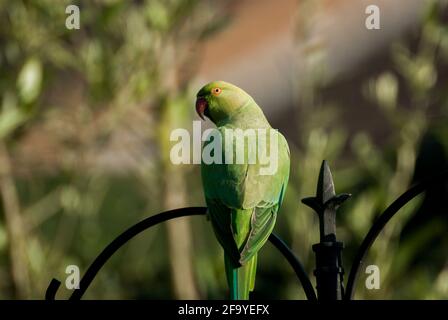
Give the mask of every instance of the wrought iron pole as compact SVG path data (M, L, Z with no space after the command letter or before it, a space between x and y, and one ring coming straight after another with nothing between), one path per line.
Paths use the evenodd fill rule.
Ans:
M342 300L344 295L343 280L344 271L342 265L342 260L341 253L343 249L343 243L336 240L336 211L341 204L352 195L344 193L345 194L336 195L333 181L330 169L328 163L324 160L321 166L317 186L316 196L302 199L302 202L313 209L317 213L319 218L320 242L312 246L316 256L316 269L313 271L316 278L318 300L324 301L335 300Z

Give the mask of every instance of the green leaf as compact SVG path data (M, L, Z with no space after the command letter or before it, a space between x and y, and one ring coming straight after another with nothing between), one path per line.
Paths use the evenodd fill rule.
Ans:
M17 82L17 86L19 91L19 95L22 101L26 104L33 103L38 96L41 90L42 76L42 66L40 61L35 58L29 58L22 68L19 74Z

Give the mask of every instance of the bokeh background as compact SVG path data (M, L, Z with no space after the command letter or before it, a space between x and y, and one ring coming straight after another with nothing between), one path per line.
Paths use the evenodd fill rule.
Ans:
M346 243L343 260L347 272L357 248L376 217L415 181L448 169L448 13L445 1L405 0L281 0L208 1L190 0L91 0L79 1L29 0L0 0L0 299L42 299L52 277L65 281L67 265L78 265L82 273L109 242L128 227L146 217L173 208L204 205L198 165L173 166L169 159L171 129L183 127L190 129L197 117L194 112L195 93L204 83L217 79L233 82L248 91L262 107L273 125L286 135L291 149L292 163L290 183L275 230L300 257L314 283L312 244L318 241L317 215L300 203L300 199L314 194L320 162L326 158L331 165L337 192L349 192L354 195L338 212L338 238ZM221 250L205 217L192 217L173 221L145 232L127 244L107 263L84 296L89 299L220 299L228 297ZM379 266L382 284L379 290L365 290L366 274L362 273L355 297L359 299L448 299L448 189L446 185L433 188L407 205L391 222L376 241L365 263ZM304 295L290 266L269 243L261 252L254 299L304 299ZM380 7L381 30L366 30L366 8L371 3ZM80 6L80 30L67 30L65 7L71 4ZM57 298L67 298L71 292L62 286Z

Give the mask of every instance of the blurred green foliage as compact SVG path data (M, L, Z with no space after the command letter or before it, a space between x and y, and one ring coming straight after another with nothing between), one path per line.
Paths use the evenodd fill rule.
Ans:
M0 190L2 195L0 225L0 298L42 298L51 278L66 279L65 266L76 263L83 273L96 256L115 236L144 217L180 204L187 206L204 204L197 165L174 169L168 162L170 129L191 123L194 92L190 88L200 56L200 43L225 26L228 16L224 3L182 0L116 1L80 1L81 30L65 29L65 8L71 1L51 1L0 0ZM364 94L365 99L357 108L376 107L390 133L385 141L375 142L367 130L352 134L346 127L339 102L322 98L327 82L320 62L309 66L310 81L302 89L299 113L299 144L291 144L292 164L290 183L276 230L292 247L304 264L311 278L314 261L311 245L318 241L317 216L299 202L301 198L314 194L318 170L323 159L329 160L338 192L353 192L353 198L339 210L338 237L345 242L344 261L347 270L357 248L375 217L414 181L429 173L446 168L446 161L433 167L434 148L425 149L426 141L438 145L443 159L448 147L448 109L447 80L443 74L448 62L448 26L443 21L444 8L439 3L431 5L422 22L416 45L411 46L408 40L394 44L389 53L394 66L352 88ZM418 298L448 298L447 229L446 213L418 221L419 212L438 211L424 206L427 195L408 204L379 237L369 254L366 264L377 264L381 271L381 289L377 291L362 289L365 276L361 275L356 298L383 299ZM146 299L179 298L172 269L172 236L163 225L132 240L109 261L86 293L86 298ZM226 286L221 251L206 219L195 217L187 219L194 249L191 253L195 297L216 299L226 297ZM304 295L288 265L271 246L267 245L260 256L255 298L303 299ZM62 286L58 298L65 298L71 293Z

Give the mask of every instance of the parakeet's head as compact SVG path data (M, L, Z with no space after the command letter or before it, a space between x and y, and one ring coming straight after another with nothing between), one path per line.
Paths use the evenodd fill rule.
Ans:
M253 99L245 91L232 84L222 81L215 81L209 83L200 89L201 90L197 93L196 110L199 116L204 120L204 116L208 117L215 124L230 117L249 101Z

